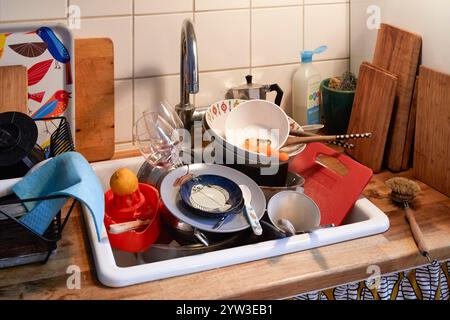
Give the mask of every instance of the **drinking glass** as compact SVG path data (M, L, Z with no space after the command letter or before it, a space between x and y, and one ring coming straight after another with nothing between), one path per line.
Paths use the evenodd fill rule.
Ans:
M182 128L183 124L172 106L166 101L161 101L156 111L145 111L139 119L135 122L133 133L135 141L141 153L152 167L165 168L180 165L180 155L181 147L180 134L178 130Z

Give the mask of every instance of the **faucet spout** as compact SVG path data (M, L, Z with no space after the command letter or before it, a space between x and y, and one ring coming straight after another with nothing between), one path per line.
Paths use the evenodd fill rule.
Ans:
M185 19L182 26L181 37L180 71L180 102L176 107L177 112L183 122L185 128L190 130L192 123L192 118L196 107L190 103L190 94L196 94L199 90L198 58L197 51L197 42L194 27L190 19Z

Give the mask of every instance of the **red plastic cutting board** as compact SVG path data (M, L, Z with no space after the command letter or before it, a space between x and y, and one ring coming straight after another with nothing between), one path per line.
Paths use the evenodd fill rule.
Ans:
M305 193L316 202L321 212L321 224L329 224L333 223L337 226L341 225L366 186L370 181L373 174L372 170L364 166L350 158L320 143L310 143L304 151L292 160L290 167L290 171L295 172L304 177L306 181L304 187ZM343 176L317 162L317 157L321 155L329 156L336 158L343 165L347 168L347 174Z

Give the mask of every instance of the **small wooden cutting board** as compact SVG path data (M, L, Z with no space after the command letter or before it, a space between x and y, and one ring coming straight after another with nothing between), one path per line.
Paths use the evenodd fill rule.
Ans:
M373 61L374 65L381 67L398 76L398 82L394 110L392 116L392 122L387 144L386 157L386 164L389 169L395 172L402 171L403 157L409 157L409 153L405 151L406 143L412 143L412 141L407 141L408 124L410 117L411 102L413 93L414 84L417 73L419 63L422 41L421 36L387 24L381 24L381 28L378 32L378 36Z
M25 66L19 65L13 66L4 66L0 67L0 113L10 111L16 111L28 114L27 105L28 98L27 69Z
M414 176L428 185L450 197L450 76L427 68L422 66L420 69L417 106L416 130L414 152L414 161L413 168Z
M85 156L89 162L108 160L114 155L114 145L115 141L114 134L114 56L113 44L110 38L93 38L91 39L75 39L75 45L76 113L76 149Z
M395 94L398 80L397 76L381 68L373 66L372 64L365 62L360 67L359 77L348 130L349 133L360 132L372 132L372 138L365 140L358 140L354 142L355 146L354 150L347 150L347 153L351 155L357 160L371 169L376 173L380 172L382 168L386 141L394 105Z

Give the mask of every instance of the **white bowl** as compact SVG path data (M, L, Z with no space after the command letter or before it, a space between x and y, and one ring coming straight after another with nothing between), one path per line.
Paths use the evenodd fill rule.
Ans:
M290 130L290 124L288 116L280 107L273 103L265 100L251 100L240 104L230 112L226 120L226 130L225 135L228 142L242 152L246 152L244 145L246 140L255 138L271 141L271 148L278 151L286 142L289 136ZM258 153L250 152L248 153L256 155Z
M310 230L314 228L319 227L321 219L320 209L314 201L303 193L296 191L285 191L275 194L270 200L267 207L268 216L272 224L281 231L284 231L278 223L280 219L286 219L290 221L297 231Z
M235 152L235 147L226 141L225 135L226 127L226 121L228 116L234 108L243 103L247 102L247 100L233 99L224 100L218 101L210 105L205 114L204 122L205 128L211 131L215 139L215 143L231 151ZM300 144L302 145L292 146L280 149L280 151L286 152L290 157L294 157L302 152L305 148L307 144ZM288 117L291 130L303 132L303 128L296 122L292 118Z

